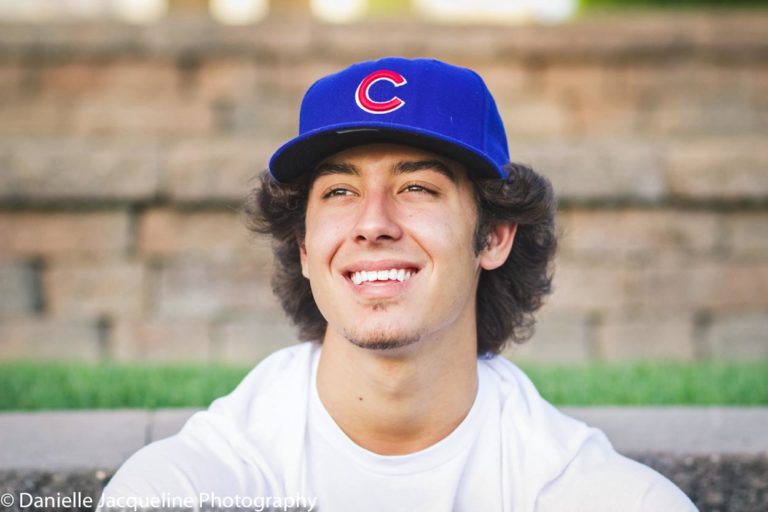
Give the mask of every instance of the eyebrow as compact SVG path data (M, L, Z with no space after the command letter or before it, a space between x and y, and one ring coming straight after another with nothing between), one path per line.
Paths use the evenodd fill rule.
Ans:
M406 161L399 162L394 166L394 171L396 175L411 173L423 170L433 170L445 176L456 184L457 180L456 173L440 160L433 159L428 160ZM326 162L318 165L315 171L315 178L330 174L360 175L360 171L355 165L348 163L330 163Z
M436 171L442 174L455 183L457 182L457 177L454 171L449 168L446 164L439 160L433 159L429 160L409 161L400 162L395 168L395 174L401 174L431 169Z
M354 165L346 163L320 163L315 169L315 178L329 174L335 174L360 175L359 169Z

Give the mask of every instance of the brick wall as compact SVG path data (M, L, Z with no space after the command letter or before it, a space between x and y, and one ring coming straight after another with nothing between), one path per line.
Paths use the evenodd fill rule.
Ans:
M558 27L460 27L382 21L333 27L306 20L271 20L254 27L221 27L202 19L170 19L156 26L68 24L0 26L0 359L63 358L169 361L176 360L250 362L293 340L293 334L269 290L270 256L268 242L250 237L236 208L274 148L294 133L301 94L316 77L360 59L389 54L438 57L479 70L493 90L508 128L513 158L533 165L552 179L560 198L561 249L557 261L555 293L542 312L535 340L513 353L516 357L552 361L647 358L768 358L768 69L768 13L699 14L587 19Z

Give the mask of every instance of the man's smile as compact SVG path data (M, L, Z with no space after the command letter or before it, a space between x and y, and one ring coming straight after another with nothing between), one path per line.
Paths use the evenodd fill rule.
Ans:
M369 271L359 271L351 274L350 278L352 282L358 285L368 282L375 282L396 281L403 282L409 279L415 273L410 270L393 268L389 270Z
M409 262L390 260L382 260L373 262L361 262L348 266L342 271L342 275L355 287L356 291L371 290L376 290L375 295L379 297L401 293L406 286L402 286L411 280L421 269L420 265Z

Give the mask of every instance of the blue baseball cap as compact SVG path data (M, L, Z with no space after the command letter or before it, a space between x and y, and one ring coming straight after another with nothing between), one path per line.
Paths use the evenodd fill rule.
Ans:
M312 170L323 159L339 151L357 145L380 142L397 143L425 149L463 163L471 171L490 178L506 178L504 167L509 161L507 142L504 126L491 93L480 76L472 70L431 59L386 58L355 64L337 73L322 78L313 84L306 93L301 104L298 136L287 142L274 153L269 164L270 173L279 181L288 182Z

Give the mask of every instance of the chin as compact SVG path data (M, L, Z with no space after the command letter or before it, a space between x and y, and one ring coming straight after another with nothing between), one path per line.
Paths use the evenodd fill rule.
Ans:
M389 351L398 349L418 343L421 339L421 334L417 332L404 332L400 330L374 330L363 332L352 329L343 331L344 338L354 345L364 349L380 351Z

